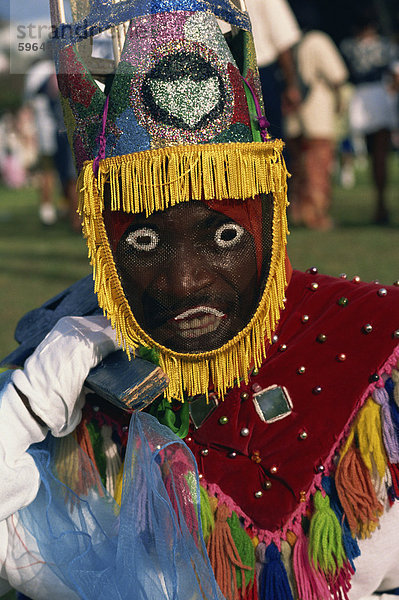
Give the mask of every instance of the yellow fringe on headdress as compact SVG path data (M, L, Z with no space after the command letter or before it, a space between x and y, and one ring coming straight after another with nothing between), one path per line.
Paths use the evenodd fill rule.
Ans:
M93 162L86 162L79 178L80 201L79 208L83 223L83 231L87 241L99 304L110 320L128 354L140 345L158 349L160 353L160 365L169 378L170 383L166 392L167 397L182 400L184 390L190 395L208 394L209 380L213 381L216 393L222 398L235 381L243 377L246 382L251 366L259 367L265 356L265 339L270 340L284 305L284 294L286 285L285 258L286 237L288 232L286 215L287 197L287 172L282 154L283 144L280 140L265 142L213 144L171 147L108 158L100 162L98 178L93 174ZM198 354L187 354L175 352L157 343L142 329L133 316L119 280L102 215L104 207L104 189L106 184L110 185L111 210L149 214L189 200L220 200L230 198L246 200L261 194L272 193L274 198L272 255L268 279L257 310L248 325L228 342L218 349Z

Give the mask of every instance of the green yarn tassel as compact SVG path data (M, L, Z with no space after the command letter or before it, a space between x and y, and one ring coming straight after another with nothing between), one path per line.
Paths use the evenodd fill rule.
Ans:
M149 348L145 346L141 345L138 348L138 353L139 357L152 363L158 366L159 366L159 351L155 348Z
M215 523L213 514L210 503L208 494L206 490L200 485L200 495L201 515L201 519L202 531L205 543L207 544L209 538L214 528Z
M231 534L242 563L251 568L244 571L245 582L243 586L242 577L242 570L237 568L236 569L237 585L238 589L246 588L254 580L255 558L255 550L251 539L241 524L238 515L233 511L231 517L227 518L227 522L230 528Z
M189 403L187 402L182 403L175 401L169 402L163 395L157 399L148 407L147 411L153 416L162 424L168 427L179 437L183 439L188 435L189 427Z
M324 496L318 490L313 497L315 511L311 519L309 535L309 557L315 568L320 568L323 572L333 574L344 565L345 555L342 539L342 530L339 522L334 512L331 508L328 495Z
M98 471L99 471L102 482L105 488L106 485L106 459L105 455L103 451L103 444L100 430L99 426L96 422L92 421L86 424L87 429L89 434L92 445Z

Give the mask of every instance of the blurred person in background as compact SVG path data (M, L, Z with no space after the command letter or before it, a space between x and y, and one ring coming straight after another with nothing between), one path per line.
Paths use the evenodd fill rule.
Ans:
M269 132L275 137L282 137L282 115L296 110L301 100L301 96L296 75L296 71L291 49L299 41L301 33L292 10L286 0L246 0L247 9L251 19L263 96L265 104L266 117L270 123Z
M345 189L352 189L356 183L356 176L355 167L359 161L359 157L356 152L357 148L350 134L349 123L349 106L351 98L353 94L353 85L347 81L340 91L340 110L337 121L337 153L336 168L339 184Z
M11 113L5 113L0 120L0 174L2 182L8 187L17 189L23 187L26 183L26 171L24 163L21 140L16 131L16 117Z
M8 187L17 189L27 185L30 181L30 172L37 159L37 154L36 133L33 120L33 113L27 105L21 107L15 112L5 112L0 119L0 176L3 183Z
M30 177L32 169L37 159L37 154L38 150L37 145L37 139L33 112L29 106L25 104L19 108L16 114L15 121L15 131L20 143L20 150L22 163L26 171L27 181L30 184Z
M395 108L397 116L397 120L396 127L392 134L392 144L395 151L399 151L399 59L393 62L391 66L392 80L392 92L396 95Z
M28 71L26 76L24 97L28 105L32 108L35 120L38 149L38 158L36 166L38 173L39 197L39 219L45 226L53 225L57 219L54 195L55 179L54 157L56 152L56 123L50 107L50 81L55 69L51 60L43 60L33 64Z
M294 224L302 224L312 229L329 230L333 225L329 212L331 201L331 178L333 169L336 131L336 116L340 109L340 90L349 77L343 60L332 39L325 33L318 29L320 20L317 7L311 2L300 2L294 10L298 21L302 29L302 37L293 51L299 80L302 90L302 100L297 111L286 114L285 123L287 146L290 157L290 166L293 176L290 189L291 217Z
M375 224L384 225L389 223L389 212L386 203L386 191L388 175L387 163L391 144L391 133L397 126L396 95L392 88L392 66L398 55L398 47L394 42L379 33L376 18L372 9L366 6L355 23L354 36L343 40L340 47L347 64L355 90L349 108L349 118L350 128L353 136L364 136L370 160L373 182L376 193L376 204L374 218Z
M28 71L25 84L25 100L32 108L35 116L38 148L39 155L37 166L39 173L39 191L40 195L39 218L44 225L53 225L57 219L57 212L55 200L57 177L60 181L64 205L60 210L67 215L74 230L80 231L80 225L76 211L77 206L76 185L76 174L64 124L53 60L43 60L34 64Z

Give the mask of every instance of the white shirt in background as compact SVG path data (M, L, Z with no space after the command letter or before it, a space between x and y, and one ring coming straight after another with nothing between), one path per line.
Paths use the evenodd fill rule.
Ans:
M246 0L246 4L252 25L253 34L258 64L259 67L263 67L268 66L276 61L279 54L290 48L300 40L301 32L291 8L286 0Z

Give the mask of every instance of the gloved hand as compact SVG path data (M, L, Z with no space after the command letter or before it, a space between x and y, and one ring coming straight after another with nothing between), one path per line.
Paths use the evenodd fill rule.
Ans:
M80 421L84 399L82 393L83 384L91 368L95 366L108 354L118 348L115 332L103 316L91 317L65 317L60 320L26 361L23 370L14 371L12 378L13 384L27 399L34 414L50 428L52 434L58 438L72 432Z
M82 387L90 369L109 353L117 348L116 335L104 316L94 317L65 317L60 320L26 362L23 370L14 371L0 392L0 521L30 503L36 496L40 483L39 473L31 456L26 452L30 445L42 441L46 436L49 428L54 436L63 436L74 430L80 420L84 397L82 393Z

